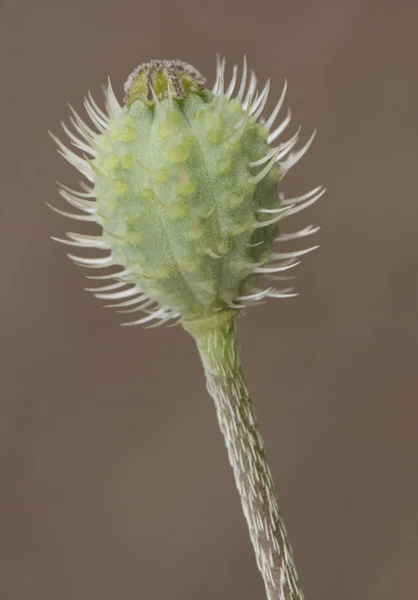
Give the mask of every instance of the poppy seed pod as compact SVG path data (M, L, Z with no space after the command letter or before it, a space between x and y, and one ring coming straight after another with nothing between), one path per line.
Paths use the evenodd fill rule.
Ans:
M97 106L90 94L85 101L85 108L97 131L86 125L74 111L72 121L76 134L63 125L73 145L83 153L80 157L55 138L60 151L89 181L82 192L63 187L59 192L72 205L86 214L76 215L59 212L76 219L96 222L103 228L100 236L67 233L66 244L107 251L104 257L82 257L69 255L77 264L92 268L118 267L122 270L97 276L115 281L93 291L98 298L113 301L128 312L144 311L146 315L125 324L163 323L175 319L184 323L216 315L221 311L240 308L263 298L293 296L293 290L259 289L259 276L286 271L298 264L298 257L312 249L287 253L273 252L273 241L301 237L315 232L318 228L310 227L294 234L280 236L279 221L316 201L325 190L318 188L297 198L285 200L277 191L277 183L308 149L313 137L298 151L294 151L299 131L284 143L272 145L290 122L290 112L276 128L274 123L283 103L286 87L268 120L260 119L269 94L269 80L259 93L255 74L247 75L246 60L239 80L236 66L229 84L225 85L225 62L218 60L216 81L212 91L206 90L204 77L193 67L180 61L156 60L139 65L126 81L123 106L117 101L109 81L106 93L106 114Z
M67 239L52 238L72 246L105 252L105 256L69 256L75 263L93 270L92 279L103 280L100 287L88 290L125 313L145 313L124 325L140 324L149 327L168 322L180 323L196 342L205 373L207 388L214 402L258 566L264 581L268 600L303 600L303 593L294 562L292 550L283 521L255 409L245 381L236 340L238 310L267 297L281 298L295 296L293 289L260 288L259 278L286 279L288 270L299 264L299 257L315 248L283 252L273 250L274 242L299 239L318 231L313 225L294 233L282 233L281 220L316 202L325 191L321 186L293 199L285 199L277 187L288 170L306 153L314 135L297 151L298 131L285 142L275 143L290 122L290 110L281 123L274 125L284 101L286 86L268 119L262 117L269 93L269 80L258 93L256 76L248 72L245 58L240 78L235 66L230 81L225 85L225 62L218 59L215 86L208 91L204 77L193 67L178 60L156 60L139 65L127 79L123 104L119 104L109 83L105 91L106 113L100 109L89 94L83 103L95 129L85 123L74 111L71 120L75 133L63 125L72 145L82 152L81 157L55 138L61 154L87 178L80 192L61 186L60 195L83 214L67 213L55 208L58 213L77 220L97 223L102 233L96 236L67 232Z

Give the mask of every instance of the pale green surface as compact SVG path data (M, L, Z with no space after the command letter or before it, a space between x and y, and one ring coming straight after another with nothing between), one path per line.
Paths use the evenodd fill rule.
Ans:
M129 108L125 107L117 119L111 119L107 131L96 140L101 152L93 164L98 210L98 221L104 228L103 236L111 250L116 263L130 268L133 282L151 298L180 313L186 319L198 318L231 306L240 294L253 292L255 276L248 276L256 264L267 259L277 228L276 224L255 229L260 217L257 208L276 208L279 204L276 188L280 169L276 165L258 184L252 183L248 180L266 165L250 168L249 163L266 156L270 149L265 128L249 121L240 128L246 113L237 101L217 98L207 91L202 95L189 93L184 101L165 99L153 107L139 99ZM250 243L264 242L251 248Z

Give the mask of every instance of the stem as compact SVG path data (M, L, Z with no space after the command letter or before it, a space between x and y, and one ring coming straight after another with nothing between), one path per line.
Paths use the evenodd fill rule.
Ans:
M255 408L246 386L236 341L236 319L237 311L225 311L212 317L184 323L184 327L195 339L205 371L208 392L214 400L219 424L224 437L230 463L233 469L236 484L255 553L258 567L262 575L268 600L303 600L303 595L294 564L292 552L285 527L280 515L278 501L261 434L257 421Z

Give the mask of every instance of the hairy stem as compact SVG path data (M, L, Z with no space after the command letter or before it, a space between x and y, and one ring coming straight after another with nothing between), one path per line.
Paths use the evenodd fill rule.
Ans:
M303 595L298 579L286 530L279 511L278 501L261 434L257 421L255 408L246 386L236 342L236 311L225 312L211 318L185 323L184 328L189 331L196 341L205 372L208 390L214 401L220 428L223 434L230 462L255 553L258 567L262 575L269 600L303 600Z

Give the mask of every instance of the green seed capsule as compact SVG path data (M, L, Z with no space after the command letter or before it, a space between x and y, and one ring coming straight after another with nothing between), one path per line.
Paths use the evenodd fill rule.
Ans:
M284 200L276 193L279 180L307 149L312 139L298 152L292 152L298 135L272 149L270 145L288 124L289 116L274 131L270 131L283 101L284 93L268 121L258 122L268 96L269 84L258 94L254 74L247 87L247 63L235 98L237 68L228 89L224 87L225 64L218 61L217 80L212 92L205 88L205 79L193 67L179 61L156 61L138 66L126 82L124 105L120 107L109 84L106 94L107 114L101 111L90 96L84 105L98 132L94 132L75 114L73 125L81 138L66 130L74 145L89 154L91 158L81 158L57 141L63 155L86 176L90 183L87 193L64 189L63 196L73 205L87 214L75 218L98 222L102 227L102 235L95 238L70 234L66 243L111 251L105 258L71 258L88 267L121 267L123 271L103 276L117 282L102 289L96 296L127 306L129 311L147 309L148 315L132 323L165 322L172 318L189 321L215 315L221 311L237 308L267 296L290 296L290 291L260 290L256 287L259 276L286 270L295 264L298 253L273 254L273 243L278 234L278 222L284 217L314 202L324 192L320 188L293 200ZM313 227L293 235L298 237L315 232Z

